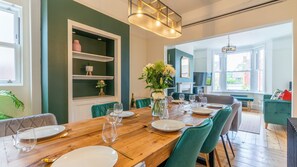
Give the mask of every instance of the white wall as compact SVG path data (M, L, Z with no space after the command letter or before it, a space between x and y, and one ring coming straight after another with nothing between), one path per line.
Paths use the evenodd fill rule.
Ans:
M208 61L207 60L209 56L208 57L208 53L207 49L199 49L194 51L194 72L206 72L207 70Z
M277 89L284 90L289 88L289 82L292 81L292 72L293 74L292 65L292 39L291 35L286 37L274 39L272 41L272 89L273 91Z
M150 97L150 93L148 89L145 89L146 83L142 80L137 79L141 76L141 75L143 67L148 63L147 58L148 57L147 52L147 43L146 39L142 34L142 30L134 26L131 26L130 29L130 80L130 94L134 93L134 97L137 98L146 97Z
M155 36L148 41L148 49L149 61L153 61L158 60L163 58L164 54L164 46L170 45L174 45L192 41L201 40L212 37L229 34L231 32L233 33L242 31L246 31L252 29L286 22L293 21L293 32L295 39L297 32L297 14L296 10L297 2L296 0L287 0L283 2L243 13L235 15L221 19L215 21L197 25L183 29L183 34L180 38L173 40L168 40ZM293 111L295 116L297 116L297 96L295 96L297 93L297 53L295 51L293 61L294 65L293 66ZM293 50L297 50L297 42L294 41Z

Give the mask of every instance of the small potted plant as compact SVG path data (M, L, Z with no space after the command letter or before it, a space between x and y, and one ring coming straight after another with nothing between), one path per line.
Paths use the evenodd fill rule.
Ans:
M97 84L96 88L100 88L99 96L104 96L105 94L103 89L106 85L107 84L103 81L105 80L101 80L97 82Z

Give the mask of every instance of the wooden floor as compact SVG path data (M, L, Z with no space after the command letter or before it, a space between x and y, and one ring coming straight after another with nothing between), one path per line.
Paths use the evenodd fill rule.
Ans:
M233 146L235 153L235 157L233 157L231 151L229 147L227 147L232 166L241 167L287 167L287 156L286 152L287 146L287 140L286 127L278 125L269 124L267 131L264 127L264 121L262 118L261 129L260 134L256 134L245 132L240 131L236 133L229 132L229 136ZM228 167L228 163L225 154L223 146L220 140L217 149L223 166ZM197 164L196 167L200 167L204 165Z

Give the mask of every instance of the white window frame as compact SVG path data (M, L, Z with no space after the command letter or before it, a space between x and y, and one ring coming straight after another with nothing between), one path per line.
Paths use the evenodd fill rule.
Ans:
M22 20L21 15L22 11L21 7L17 6L18 5L8 3L1 1L0 2L0 10L6 12L11 13L14 15L14 19L15 25L14 30L15 38L14 43L12 43L4 42L0 41L0 45L1 47L12 48L15 50L15 79L14 81L10 80L0 80L0 86L19 86L23 85L22 64L23 60L22 59L22 52L21 48L22 44L21 38L22 26Z
M252 53L251 54L251 69L249 70L235 71L227 71L227 54L222 53L219 51L213 51L212 58L212 69L213 73L221 72L220 73L220 86L221 90L214 90L214 86L212 86L212 92L234 92L253 93L261 93L265 92L266 86L265 88L266 83L265 72L265 62L264 60L263 79L263 91L258 91L257 84L258 77L257 74L258 69L257 68L258 58L259 58L256 53L257 52L258 52L262 49L264 49L264 57L266 57L265 52L266 54L265 47L261 45L257 47L250 47L242 49L238 49L238 51L229 54L248 52ZM250 90L228 90L227 87L227 72L250 72ZM214 62L214 56L219 54L220 58L220 71L214 71L213 60ZM214 77L216 75L213 75L213 83L215 82Z

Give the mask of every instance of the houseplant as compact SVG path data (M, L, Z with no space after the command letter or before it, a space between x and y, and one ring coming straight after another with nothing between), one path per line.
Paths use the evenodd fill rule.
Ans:
M8 98L12 100L14 104L17 109L21 109L22 111L24 110L24 106L23 102L18 99L11 91L5 90L0 90L0 105L1 103L1 98ZM11 117L2 113L0 113L0 120L3 119L11 118Z
M97 82L97 84L96 88L100 88L99 96L104 96L105 94L103 90L103 89L106 85L107 84L103 81L105 80L101 80Z
M175 69L170 65L166 64L162 61L160 61L153 64L150 63L146 65L143 69L143 71L140 78L139 79L145 81L147 85L146 88L149 88L152 92L152 97L154 101L154 103L152 107L152 115L157 117L160 113L162 108L162 102L165 98L165 95L164 90L169 87L175 75Z

